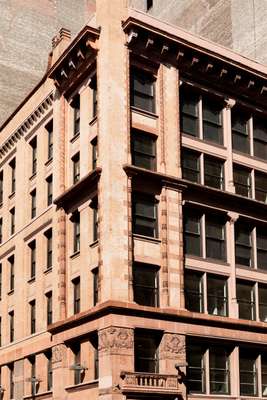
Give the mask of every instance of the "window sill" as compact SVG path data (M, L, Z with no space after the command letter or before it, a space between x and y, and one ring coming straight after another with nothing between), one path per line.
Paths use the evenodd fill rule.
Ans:
M76 258L80 256L80 251L81 250L77 251L71 254L70 257L72 259Z
M44 397L45 399L47 395L48 396L50 397L51 393L52 394L52 390L48 390L50 391L46 391L38 393L34 395L27 395L23 396L23 399L28 400L33 399L40 398Z
M29 279L28 279L27 283L31 284L32 283L34 282L36 278L34 277L36 276L32 277Z
M89 125L91 126L94 125L94 124L97 120L97 115L96 115L89 121Z
M75 134L70 140L71 143L73 143L79 138L80 134L80 132L79 132Z
M48 166L52 163L53 159L53 157L50 157L45 163L45 164L43 165Z
M7 294L9 296L14 294L14 289L10 290Z
M188 138L190 138L197 141L198 142L202 143L206 143L212 146L218 147L218 148L226 150L226 146L225 146L222 144L209 140L203 138L202 140L200 137L188 134L188 133L181 132L182 136Z
M136 239L148 242L157 243L161 243L161 239L142 235L133 233L133 238Z
M36 171L35 173L32 174L29 178L30 182L31 181L35 179L37 175Z
M15 191L14 191L7 197L10 199L12 199L15 195Z
M94 380L74 385L70 385L66 387L65 386L65 390L69 392L73 392L78 390L85 389L92 387L97 387L98 385L98 379L96 380Z
M44 274L48 274L48 273L52 272L52 267L53 269L52 265L51 267L44 269L43 272Z
M205 262L213 264L217 264L221 265L230 266L230 264L226 261L224 261L220 259L206 258L199 256L195 255L185 254L185 259L186 261L190 259L198 260L202 260L200 261Z
M99 239L96 240L89 244L89 247L92 248L96 247L97 246L99 241L97 240Z
M149 111L137 108L138 107L131 106L131 111L132 111L139 114L155 119L158 119L158 114L150 112Z

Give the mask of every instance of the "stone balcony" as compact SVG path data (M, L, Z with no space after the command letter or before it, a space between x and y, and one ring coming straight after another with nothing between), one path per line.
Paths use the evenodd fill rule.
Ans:
M142 393L154 393L158 395L175 395L178 397L182 395L181 389L178 381L179 377L178 375L163 374L155 373L128 372L122 371L120 377L121 377L120 388L122 393L137 393L135 394Z

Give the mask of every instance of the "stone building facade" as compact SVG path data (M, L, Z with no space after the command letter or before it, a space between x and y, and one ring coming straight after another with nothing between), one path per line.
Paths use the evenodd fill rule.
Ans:
M130 7L125 0L96 1L96 14L91 25L86 25L71 42L69 30L62 29L53 40L51 67L41 82L2 129L0 148L0 271L1 393L3 400L39 399L74 400L83 398L108 400L181 399L235 399L264 398L267 394L267 325L267 240L266 217L267 179L267 142L266 113L267 71L266 67Z

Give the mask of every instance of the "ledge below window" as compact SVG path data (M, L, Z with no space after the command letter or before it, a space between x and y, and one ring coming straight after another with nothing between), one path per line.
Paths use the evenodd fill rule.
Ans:
M34 395L29 395L23 396L23 400L40 399L49 399L51 398L52 400L52 391L46 391L44 392L38 393Z
M92 380L92 381L81 383L76 385L72 385L65 387L65 390L68 392L73 392L87 389L96 388L98 387L98 380Z

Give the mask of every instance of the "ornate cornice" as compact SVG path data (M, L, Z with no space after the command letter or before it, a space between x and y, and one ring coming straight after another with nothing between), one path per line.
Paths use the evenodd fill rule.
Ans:
M217 90L222 90L230 97L238 97L245 100L252 101L262 106L267 104L267 71L266 67L236 54L229 50L193 35L180 29L158 21L138 13L132 13L122 26L127 35L126 44L131 52L138 56L144 57L156 63L170 64L176 67L180 70L180 75L191 80L196 80L203 84L207 84Z
M42 118L44 118L51 109L53 104L53 93L51 92L38 106L19 126L3 143L0 147L0 160L8 154L13 148L19 139L24 136L39 123Z

